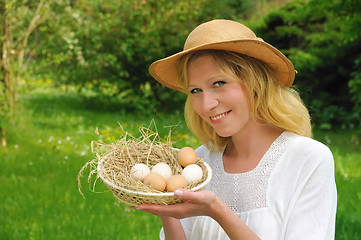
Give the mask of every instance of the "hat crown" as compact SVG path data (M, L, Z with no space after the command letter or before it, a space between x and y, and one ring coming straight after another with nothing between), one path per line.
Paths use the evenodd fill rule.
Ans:
M209 49L220 50L240 53L259 60L268 65L273 71L277 79L287 87L291 86L294 80L295 74L293 65L287 57L282 54L279 50L256 36L252 30L240 23L232 20L217 19L202 24L195 28L188 36L185 42L183 51L157 61L153 62L149 68L149 72L154 78L167 87L183 92L186 92L182 84L179 80L178 71L179 59L183 56L193 51Z
M240 23L234 21L228 20L219 19L217 20L213 20L202 24L195 28L188 36L185 42L184 46L184 50L190 49L204 45L215 43L231 41L248 40L262 40L259 38L257 38L253 31L247 27Z

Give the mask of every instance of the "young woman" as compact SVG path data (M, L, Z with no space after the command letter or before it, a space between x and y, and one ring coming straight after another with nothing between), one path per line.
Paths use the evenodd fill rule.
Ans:
M185 110L186 122L190 129L204 144L197 149L198 156L209 163L213 171L213 178L204 191L196 192L180 189L175 191L176 196L185 199L184 203L172 205L139 205L136 209L160 216L163 226L160 239L300 239L334 239L334 232L337 196L334 175L334 163L332 154L326 146L312 139L310 117L296 90L291 87L295 73L292 63L279 51L259 38L248 28L240 23L228 20L214 20L197 26L189 35L182 52L156 62L151 65L150 72L155 79L166 86L188 94Z

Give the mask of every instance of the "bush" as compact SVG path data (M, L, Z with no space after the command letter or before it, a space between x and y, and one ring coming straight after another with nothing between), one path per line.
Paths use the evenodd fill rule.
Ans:
M353 114L353 110L360 111L360 99L359 90L360 78L359 65L361 49L361 37L357 30L361 23L361 4L357 1L331 1L315 0L307 1L295 0L265 16L263 25L258 26L257 31L266 41L281 49L293 62L297 71L295 85L300 89L304 102L308 105L315 124L325 126L339 126L341 123L351 127L359 122L358 115Z
M56 79L57 86L62 84L75 86L79 89L79 93L91 92L98 96L112 97L121 96L122 102L137 111L152 111L156 108L167 111L172 110L185 99L180 93L168 90L152 79L148 72L149 65L154 61L177 52L181 50L189 31L201 22L217 17L230 18L246 10L252 1L242 1L241 5L238 0L216 1L173 1L161 0L123 1L111 0L109 1L77 1L70 5L66 3L59 3L53 6L56 16L43 23L42 28L37 33L42 41L43 51L37 52L36 59L43 59L43 62L34 61L35 72L50 75L52 79ZM51 69L48 73L43 69Z
M354 113L358 115L357 116L359 119L361 115L361 54L354 62L354 70L351 74L351 80L349 81L349 85L350 91L352 95L352 99L354 102L355 103L354 108Z

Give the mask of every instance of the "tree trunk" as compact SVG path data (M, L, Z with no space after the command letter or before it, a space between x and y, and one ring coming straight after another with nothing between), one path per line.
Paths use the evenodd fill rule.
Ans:
M1 68L3 79L0 79L0 96L0 140L2 145L6 147L6 129L4 125L11 124L13 121L15 106L17 101L18 89L18 85L23 72L23 63L25 52L28 42L29 36L37 26L41 23L40 19L41 13L45 0L41 0L38 5L33 17L28 26L21 41L18 51L18 70L15 77L13 73L11 64L12 64L11 54L9 54L12 44L12 40L11 27L9 23L8 11L3 0L0 0L1 35L3 36L3 43L1 55L1 61L2 63Z
M14 81L14 89L17 94L18 90L18 86L20 82L20 80L23 74L24 68L23 63L27 45L29 37L36 27L41 23L40 19L41 15L41 11L44 5L45 0L41 0L38 5L33 17L28 26L23 37L20 45L18 49L18 71L16 75L16 79ZM17 101L17 96L16 94L14 100Z
M6 135L5 128L1 127L0 129L1 133L1 145L4 147L8 146L7 145Z
M0 30L1 28L1 36L3 36L3 44L1 47L1 70L3 77L0 81L1 86L0 87L0 115L1 119L0 124L0 128L1 146L7 146L5 127L4 128L5 123L9 120L10 112L8 95L9 91L10 74L9 70L8 51L9 40L8 31L7 12L5 6L5 4L2 0L0 4L1 25Z
M2 62L1 69L3 77L1 81L2 84L0 96L1 100L0 105L0 115L1 119L0 124L1 144L6 147L6 130L5 126L9 124L13 121L14 112L15 108L16 94L15 89L15 80L12 73L11 62L10 56L9 52L11 48L12 39L11 32L8 20L8 11L2 3L0 7L2 16L1 20L1 33L3 37L3 42L1 58Z

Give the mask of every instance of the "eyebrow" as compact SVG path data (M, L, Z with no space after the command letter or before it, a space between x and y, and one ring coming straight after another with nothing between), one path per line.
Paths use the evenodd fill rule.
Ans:
M220 79L220 78L225 79L227 78L222 74L217 74L219 75L214 76L207 80L207 84L209 82L213 82ZM188 84L188 88L194 88L198 86L193 84Z

